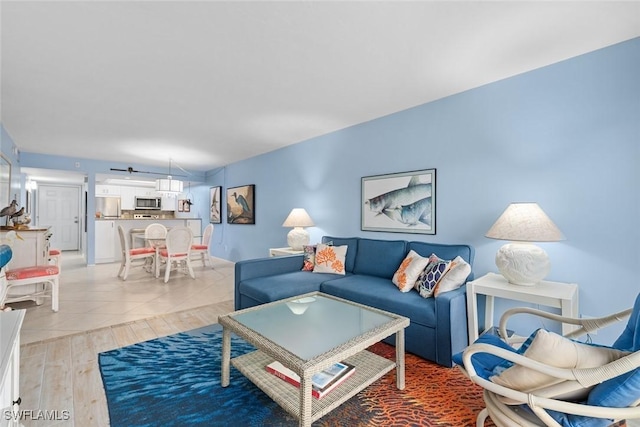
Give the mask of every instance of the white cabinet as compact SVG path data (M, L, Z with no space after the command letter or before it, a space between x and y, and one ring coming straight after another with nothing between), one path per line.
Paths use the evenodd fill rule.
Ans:
M162 195L161 200L161 210L164 211L177 211L177 203L178 197L172 196Z
M135 190L135 196L142 197L158 197L158 194L155 189L155 188L148 187L150 188L142 187L136 187Z
M109 185L97 184L95 190L96 188L96 197L100 197L119 196L120 194L120 187L115 185Z
M185 220L185 226L191 229L191 230L193 234L193 243L196 244L200 244L201 242L202 232L201 223L201 219L191 219L189 220Z
M135 200L137 188L135 187L131 187L121 186L120 189L121 206L121 210L135 210Z
M24 318L25 310L15 310L8 312L0 312L0 410L3 415L8 411L19 411L19 400L20 346L20 331Z
M11 246L13 254L11 260L7 265L6 269L12 269L30 266L40 265L44 265L48 264L49 254L49 239L50 237L49 228L32 228L27 230L17 230L16 233L21 238L16 238ZM0 238L4 241L8 231L0 231Z
M117 259L116 248L116 236L115 221L99 220L95 222L95 263L104 263L113 262Z

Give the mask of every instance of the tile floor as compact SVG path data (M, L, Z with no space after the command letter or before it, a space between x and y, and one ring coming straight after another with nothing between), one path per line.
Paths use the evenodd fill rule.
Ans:
M64 252L62 256L62 267L60 279L59 312L52 312L49 298L45 299L43 305L37 306L32 302L12 303L13 308L27 308L21 335L21 344L26 344L76 333L186 310L211 304L228 302L229 309L233 310L233 289L234 263L220 259L213 258L214 269L208 265L204 268L200 261L193 261L196 280L179 272L172 272L169 282L165 284L161 278L157 279L148 273L141 267L133 267L126 282L117 278L120 263L101 264L94 266L87 266L81 254L74 252Z

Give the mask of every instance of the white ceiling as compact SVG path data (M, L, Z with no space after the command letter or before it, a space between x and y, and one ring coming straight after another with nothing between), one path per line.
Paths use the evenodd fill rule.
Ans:
M204 171L466 90L640 36L640 2L555 2L484 1L344 2L310 1L299 2L163 1L2 1L0 7L1 29L1 122L21 151L161 166L167 166L170 158L185 169Z

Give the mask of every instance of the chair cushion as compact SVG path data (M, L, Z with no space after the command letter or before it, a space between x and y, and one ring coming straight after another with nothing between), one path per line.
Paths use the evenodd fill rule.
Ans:
M56 266L44 265L42 266L33 266L14 269L6 271L6 277L8 281L15 280L21 280L30 278L50 276L59 274L59 268Z
M588 404L596 406L619 407L625 407L632 406L640 400L640 367L627 373L598 384L590 393L588 399Z
M143 247L139 248L135 248L130 250L130 255L152 254L155 254L155 249L151 247Z
M168 257L168 251L167 249L163 249L159 251L160 256L165 257L165 258ZM176 253L172 254L172 257L186 257L187 255L187 253Z
M633 310L624 331L614 343L612 347L622 350L630 351L634 352L640 350L640 292L635 301Z
M49 256L57 256L61 255L61 250L57 249L50 249L49 254Z
M191 247L192 250L206 250L208 249L208 245L200 244L193 244Z
M471 357L471 361L478 376L487 380L494 374L494 369L507 360L489 353L476 353ZM474 343L481 343L490 344L503 349L516 353L517 351L498 336L493 334L486 333L480 336ZM463 352L459 352L453 356L453 362L463 367Z

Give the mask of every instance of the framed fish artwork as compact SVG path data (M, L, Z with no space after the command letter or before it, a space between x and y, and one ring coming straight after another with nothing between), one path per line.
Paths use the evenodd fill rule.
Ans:
M362 196L361 207L361 229L365 231L377 231L407 233L436 234L436 168L418 171L372 176L361 178L361 192Z

